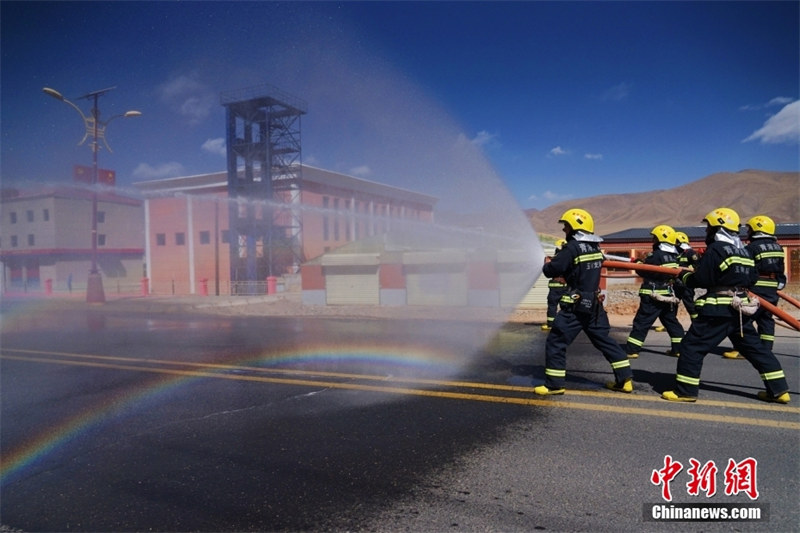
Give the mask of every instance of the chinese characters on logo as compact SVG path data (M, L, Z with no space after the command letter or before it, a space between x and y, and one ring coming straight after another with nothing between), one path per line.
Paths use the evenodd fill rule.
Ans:
M756 500L759 496L757 486L757 461L751 456L739 462L730 458L724 472L724 494L730 496L744 493L752 500ZM686 484L688 495L699 496L702 491L708 499L717 493L716 476L718 469L713 460L703 464L694 458L690 458L690 466L687 471L690 479ZM662 498L666 501L672 501L672 496L670 484L683 469L683 464L674 460L670 455L666 455L664 461L664 467L658 470L652 470L651 481L654 485L661 486Z

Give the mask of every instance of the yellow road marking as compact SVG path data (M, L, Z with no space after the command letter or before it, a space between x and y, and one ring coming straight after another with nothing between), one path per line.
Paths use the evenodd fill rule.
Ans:
M32 354L63 356L88 360L79 361L44 357L14 356L3 353L0 358L25 361L137 371L202 378L211 378L302 386L355 390L499 403L567 408L641 415L706 421L800 430L800 422L796 422L679 411L565 401L561 398L526 398L400 387L329 381L283 378L253 375L228 374L200 370L240 370L259 373L310 375L332 378L344 378L364 380L395 381L444 386L487 389L528 393L532 393L532 387L511 386L499 384L407 378L390 378L382 376L266 368L210 363L198 363L148 359L15 349L5 349L4 351ZM102 361L157 363L165 366L174 365L201 369L195 370L186 370L121 364ZM702 405L742 408L753 408L747 404L735 402L703 401ZM571 391L570 396L611 398L610 393L587 391ZM632 395L628 396L614 395L614 398L639 401L664 401L657 398ZM795 413L800 412L799 408L765 405L760 407Z

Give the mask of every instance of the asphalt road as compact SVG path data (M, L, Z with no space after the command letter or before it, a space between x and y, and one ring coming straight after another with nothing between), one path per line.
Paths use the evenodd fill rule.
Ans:
M779 407L755 400L761 378L747 362L708 355L698 404L672 404L657 397L671 382L676 360L663 354L669 345L666 333L651 332L641 357L633 362L637 390L629 395L602 390L602 383L612 377L607 363L581 335L568 352L568 394L542 400L530 392L543 375L545 333L536 326L521 324L496 325L448 320L375 320L317 317L248 317L143 312L121 307L30 308L6 303L3 309L0 355L0 522L8 530L47 531L800 531L800 396L800 334L779 328L776 349L792 388L792 405ZM758 507L761 521L653 521L651 508L670 504ZM715 495L706 484L693 496L688 487L692 459L715 469ZM665 468L666 455L683 466L670 483L653 483L651 475ZM613 334L621 343L629 331L619 327ZM672 502L662 498L665 484L671 488Z

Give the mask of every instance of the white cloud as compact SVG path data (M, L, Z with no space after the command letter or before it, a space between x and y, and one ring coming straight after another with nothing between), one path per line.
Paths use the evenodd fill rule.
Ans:
M223 156L227 156L225 140L224 138L216 138L214 139L209 139L202 144L201 148L206 151L210 153Z
M597 154L587 153L584 156L585 159L594 160L601 160L603 159L603 155L598 153Z
M559 156L568 154L569 153L560 146L557 146L550 150L549 155L552 156Z
M166 103L173 111L186 118L190 124L198 124L208 117L213 107L217 104L214 92L191 76L181 75L167 81L158 87L157 91L161 101Z
M761 110L766 108L778 106L783 106L793 101L793 98L787 97L775 97L770 100L766 103L756 104L747 104L740 107L739 109L743 111L757 110Z
M608 89L604 92L602 96L602 100L620 101L626 98L630 93L631 87L631 83L623 82L619 84Z
M746 142L759 139L762 144L796 143L800 142L800 100L787 104L777 113L769 118L762 127L754 132L741 142Z
M475 137L471 141L473 145L480 146L484 146L488 144L497 138L497 134L492 134L484 130L477 132Z
M553 203L569 199L575 197L571 194L562 194L554 192L548 190L540 194L533 194L528 197L528 200L535 201L544 201L548 203Z
M361 165L350 169L349 173L354 176L364 177L371 174L371 170L369 166L365 165Z
M166 163L163 163L156 166L152 166L146 163L141 163L134 169L133 174L135 178L144 180L151 179L157 179L181 176L186 173L182 164L175 162L170 162Z

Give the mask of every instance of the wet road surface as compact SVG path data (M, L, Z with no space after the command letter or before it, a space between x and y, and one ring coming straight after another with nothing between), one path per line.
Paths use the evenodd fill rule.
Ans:
M662 502L661 488L649 481L653 470L662 468L667 454L688 467L690 457L719 467L719 493L711 501L726 504L768 504L769 520L735 524L744 530L791 531L799 524L798 500L800 413L797 406L798 335L779 329L776 348L789 378L794 406L772 406L753 399L761 381L748 363L708 355L700 403L678 406L658 399L658 393L670 385L676 361L662 354L668 343L665 334L652 333L641 358L633 362L637 389L631 396L604 391L601 384L612 376L606 362L581 335L568 353L568 395L540 400L531 394L531 384L543 375L543 334L537 326L446 321L402 321L331 318L226 317L192 314L144 314L108 307L32 313L12 307L4 309L0 367L2 478L0 522L25 531L347 531L686 530L686 522L659 523L645 520L643 507ZM730 458L740 462L750 456L758 461L759 498L723 494L722 472ZM672 482L676 502L708 503L708 498L687 494L685 476ZM730 522L706 522L704 530L729 530ZM613 331L621 342L628 330Z

